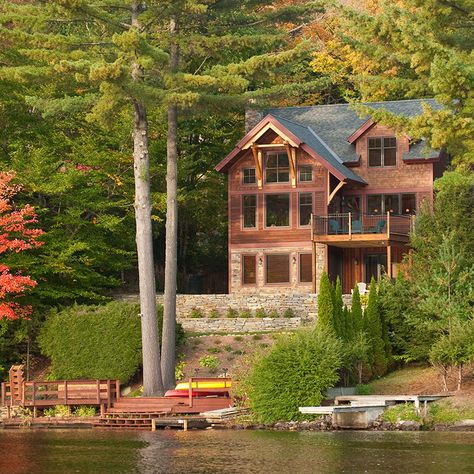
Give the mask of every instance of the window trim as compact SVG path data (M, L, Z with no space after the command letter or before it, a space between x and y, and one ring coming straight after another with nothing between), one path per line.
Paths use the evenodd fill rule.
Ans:
M259 198L257 193L245 193L240 195L240 226L242 231L253 231L258 230L258 206ZM244 222L244 197L247 196L255 196L255 226L253 227L245 227Z
M241 170L242 175L241 184L244 186L252 186L257 184L257 180L256 169L255 167L248 166L250 167L243 167ZM245 170L254 170L255 176L255 181L250 183L245 183L244 181L245 177L245 173L244 175Z
M385 206L385 196L392 195L397 195L399 200L399 212L390 215L397 216L407 216L416 215L416 210L418 203L417 194L416 192L410 193L405 192L401 193L391 192L386 192L384 193L377 193L367 194L365 200L365 206L366 206L365 210L367 215L386 215L387 213ZM369 214L369 205L368 201L370 196L381 196L382 208L380 214ZM404 214L403 209L402 202L403 196L407 196L405 195L410 195L414 196L415 200L415 206L414 213L410 214Z
M267 193L263 194L264 201L263 204L263 217L264 229L277 230L283 229L287 230L292 228L292 206L293 200L292 195L295 193L281 191L283 192L275 192ZM280 195L284 194L289 196L289 211L288 209L289 217L289 226L267 226L267 196L272 195Z
M305 229L309 228L311 225L311 219L308 224L304 225L301 224L300 215L301 208L300 207L300 196L303 194L310 194L311 196L311 214L313 214L315 202L314 201L314 193L310 191L306 192L302 191L304 192L298 192L297 195L297 220L298 228Z
M398 141L396 136L383 136L377 137L379 136L370 137L370 135L367 139L367 168L396 168L398 165L397 148L398 150ZM381 139L381 165L370 165L370 151L371 149L369 144L371 139ZM384 139L391 138L395 139L395 165L385 165Z
M274 185L282 185L291 183L291 173L288 155L286 151L271 150L264 153L264 183L271 186ZM273 155L286 155L288 160L288 181L279 181L279 180L272 182L267 182L267 164L269 156ZM279 168L277 166L277 178L278 176L278 172Z
M264 286L291 286L292 275L291 272L291 252L269 252L263 254L264 262ZM275 256L280 255L288 256L288 282L270 283L267 280L268 273L267 270L267 256Z
M297 267L298 277L298 283L302 285L308 285L308 286L312 285L313 281L313 264L312 260L313 256L311 252L312 251L302 251L297 253L298 257L297 255L298 260L297 263L298 263ZM309 255L311 259L311 281L307 282L307 281L303 282L301 279L301 263L300 256L302 255Z
M258 278L257 280L258 267L257 254L247 253L241 253L240 264L241 286L244 287L256 287ZM244 257L254 257L255 261L255 283L245 283L244 280Z

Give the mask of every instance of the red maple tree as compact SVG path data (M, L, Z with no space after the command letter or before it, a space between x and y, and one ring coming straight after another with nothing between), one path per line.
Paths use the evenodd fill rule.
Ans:
M12 202L12 197L19 191L20 187L12 183L16 173L10 172L0 172L0 255L12 252L16 253L41 246L44 243L38 240L44 232L33 227L38 221L33 207L29 205L17 209ZM0 318L15 319L29 316L32 307L21 305L13 300L19 296L29 289L36 286L36 281L20 273L13 274L8 266L0 262Z

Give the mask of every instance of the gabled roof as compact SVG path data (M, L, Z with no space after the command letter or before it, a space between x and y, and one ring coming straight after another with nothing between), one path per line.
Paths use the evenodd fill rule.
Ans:
M366 125L369 129L371 125L370 117L361 117L347 104L335 104L331 105L325 105L298 107L274 108L265 110L264 113L273 114L277 119L282 118L311 127L318 135L345 164L356 163L359 159L355 151L355 146L348 142L349 138ZM423 113L422 103L425 103L438 110L441 106L433 99L413 99L409 100L363 103L369 107L375 109L383 109L395 114L407 117L414 117ZM428 149L425 143L422 141L417 143L415 156L408 152L404 157L405 160L427 156L438 156L439 152Z
M242 138L231 153L216 166L216 170L225 172L249 145L253 138L266 127L272 126L279 130L292 141L294 145L300 147L317 160L322 161L332 174L341 180L349 180L363 184L367 183L349 167L359 162L359 157L356 153L354 143L356 139L368 130L375 124L370 117L359 117L355 111L347 104L335 104L333 105L277 108L265 110L266 115L257 125ZM363 104L375 109L384 109L394 114L410 117L421 115L423 111L422 104L426 103L436 109L441 107L432 99L415 99L409 100L367 103ZM428 149L423 140L410 146L410 150L402 158L407 161L438 157L439 153Z

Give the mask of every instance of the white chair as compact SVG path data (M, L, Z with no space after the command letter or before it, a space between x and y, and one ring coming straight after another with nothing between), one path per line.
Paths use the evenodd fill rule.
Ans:
M359 292L360 295L364 295L368 293L367 288L367 284L363 282L361 282L357 283L357 284ZM351 294L353 294L353 289L351 289Z

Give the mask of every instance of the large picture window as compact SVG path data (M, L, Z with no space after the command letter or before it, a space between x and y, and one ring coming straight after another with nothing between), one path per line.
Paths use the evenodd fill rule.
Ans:
M242 255L242 283L245 285L251 285L256 284L256 255Z
M286 194L269 194L265 196L266 211L265 222L266 227L288 227L290 224L290 194L284 193Z
M313 204L312 201L312 193L299 193L299 226L306 226L310 224L311 217Z
M368 138L368 163L370 167L396 166L396 137L378 137L376 138Z
M289 182L289 173L290 175L289 162L288 157L286 153L267 153L266 158L266 183L272 183Z
M273 255L266 255L266 283L272 284L273 283L289 283L290 279L289 258L289 254L277 254Z
M415 213L416 209L416 195L412 193L408 194L385 194L371 195L367 196L367 213L370 215L385 214L388 212L395 215L410 215Z
M303 283L312 282L312 254L299 254L299 281Z
M243 195L242 198L243 220L243 228L256 228L256 219L257 199L256 195Z

